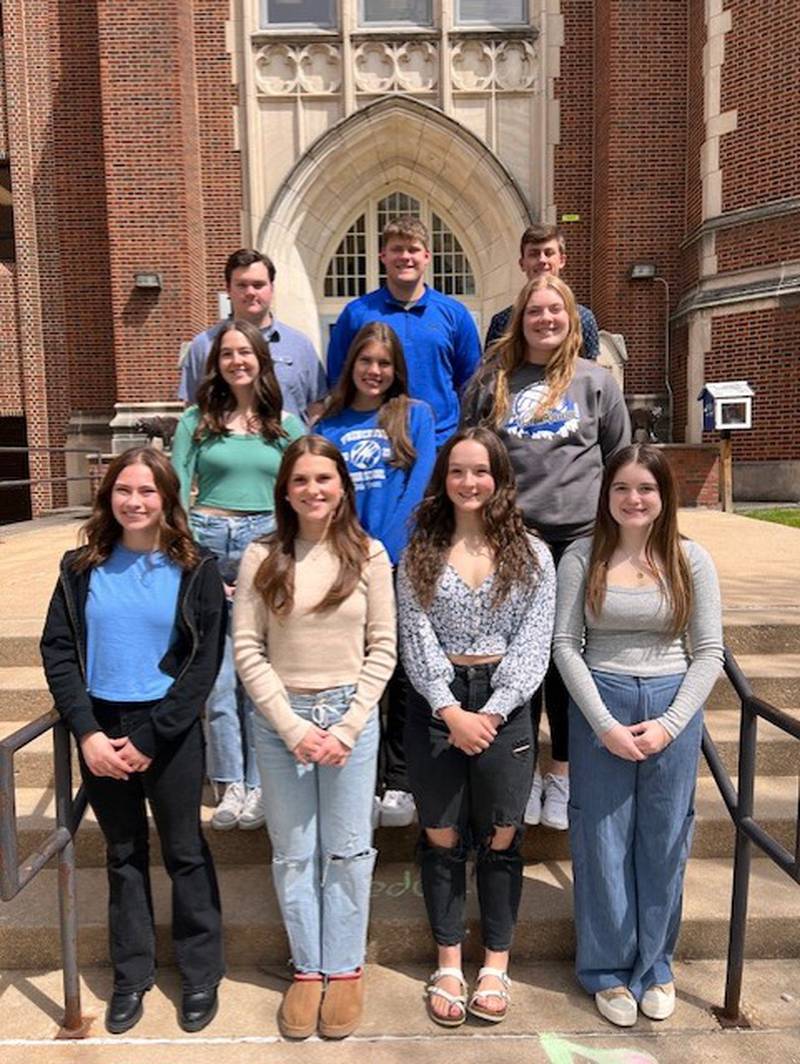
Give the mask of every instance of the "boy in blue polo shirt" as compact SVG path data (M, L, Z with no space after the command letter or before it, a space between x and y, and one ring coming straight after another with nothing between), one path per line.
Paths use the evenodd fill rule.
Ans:
M422 222L410 216L402 216L388 222L382 234L380 257L386 271L386 285L350 302L342 312L333 330L328 350L327 371L329 387L334 386L342 370L350 344L361 326L373 321L384 321L393 328L401 342L408 369L409 392L412 397L424 400L433 408L436 424L436 444L438 448L455 431L459 420L459 392L472 375L481 357L480 343L475 324L468 310L458 301L427 286L423 278L431 257L429 232Z

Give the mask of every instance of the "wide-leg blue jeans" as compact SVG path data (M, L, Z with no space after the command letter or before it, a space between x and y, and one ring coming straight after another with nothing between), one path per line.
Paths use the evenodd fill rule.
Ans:
M569 705L571 788L569 811L577 944L576 969L579 982L590 993L624 984L638 1000L651 985L672 981L671 962L680 926L684 872L693 833L695 787L703 724L703 711L698 711L679 735L660 752L638 763L622 759L607 751L572 700ZM682 681L683 674L645 678L593 671L592 676L608 709L622 725L659 717L670 705Z
M231 626L229 617L224 656L216 681L206 703L206 717L208 733L207 768L209 779L216 783L244 782L249 789L260 785L252 732L252 703L237 679L234 667ZM231 517L191 511L190 526L195 542L211 550L217 559L222 577L228 585L235 583L241 558L246 547L256 538L275 530L275 521L273 513L257 513Z
M370 715L344 767L299 764L281 739L256 709L254 716L254 737L262 784L267 826L273 850L272 865L273 879L296 970L331 975L353 971L364 963L372 876L377 851L373 850L371 815L377 768L379 722L377 706ZM347 686L309 694L289 694L293 712L325 729L341 721L356 688Z

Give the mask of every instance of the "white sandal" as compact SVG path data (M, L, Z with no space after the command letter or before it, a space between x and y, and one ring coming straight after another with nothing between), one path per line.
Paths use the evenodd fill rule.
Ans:
M511 1000L510 992L511 984L507 972L493 967L485 966L479 970L476 982L476 987L470 998L467 1011L472 1015L489 1022L498 1023L505 1019ZM481 998L501 998L505 1003L505 1007L500 1011L494 1011L483 1009L475 1000ZM484 977L495 977L502 983L503 989L491 989L479 990L477 986Z
M439 1025L446 1027L456 1027L462 1025L466 1019L466 995L467 987L462 970L451 967L439 967L430 977L426 988L428 1011L430 1018ZM432 999L435 995L441 997L451 1006L459 1007L460 1015L454 1017L448 1014L439 1016L432 1007ZM458 980L461 988L461 993L456 995L436 985L437 981L444 977L451 977Z

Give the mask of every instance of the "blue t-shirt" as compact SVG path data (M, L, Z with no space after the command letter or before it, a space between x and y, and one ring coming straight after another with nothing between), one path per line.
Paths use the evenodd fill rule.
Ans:
M283 409L305 420L307 406L326 395L325 372L310 340L301 332L275 319L260 331L268 343L283 401ZM195 403L197 390L203 378L208 355L214 340L227 321L222 321L194 337L182 366L178 397L191 405Z
M409 523L413 510L422 498L433 468L436 452L434 418L428 403L413 400L409 409L409 435L416 452L416 458L409 471L390 465L392 450L387 434L378 424L378 410L362 412L349 408L334 417L325 419L317 425L316 431L334 443L342 453L355 488L358 517L366 531L385 546L393 565L397 564L401 551L405 548L410 534Z
M87 688L92 696L110 701L143 702L162 698L175 678L160 670L159 664L173 641L179 588L182 569L161 552L138 552L130 550L118 543L107 560L91 571L85 612L87 632Z
M363 325L381 320L392 327L401 342L408 369L409 392L413 397L426 401L433 410L436 424L436 444L440 447L457 428L460 410L459 392L471 377L481 358L480 342L475 324L468 310L456 300L428 287L420 299L410 307L394 299L387 287L382 287L349 303L338 319L332 333L327 358L328 383L332 388L339 378L352 340Z

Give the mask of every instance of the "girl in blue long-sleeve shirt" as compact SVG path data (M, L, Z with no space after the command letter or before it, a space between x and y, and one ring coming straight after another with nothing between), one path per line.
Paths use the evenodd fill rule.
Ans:
M408 541L410 515L422 497L435 461L435 425L432 411L428 403L408 397L406 365L401 345L394 330L383 322L373 322L363 326L352 342L339 382L330 397L317 431L335 444L343 455L355 487L358 516L366 531L384 544L394 566Z
M380 320L364 325L353 339L341 374L316 431L334 443L342 453L355 488L358 517L366 531L384 544L394 567L407 543L411 514L422 498L436 460L435 419L429 404L409 397L407 368L401 344L393 328ZM403 741L407 681L399 665L388 687L388 709L382 756L384 792L380 809L380 822L385 826L406 826L414 820L414 805L407 778Z

